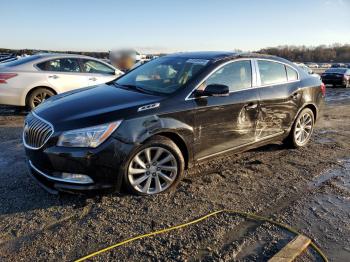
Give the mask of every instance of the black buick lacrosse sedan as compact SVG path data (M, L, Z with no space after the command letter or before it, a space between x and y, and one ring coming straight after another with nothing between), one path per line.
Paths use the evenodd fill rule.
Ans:
M160 193L176 186L184 175L184 170L199 162L224 153L231 153L249 149L273 142L282 141L290 146L301 147L308 143L324 99L325 88L321 81L307 74L289 61L276 57L257 54L239 54L227 52L195 52L169 55L151 61L108 83L54 96L38 107L26 117L23 135L23 140L31 173L42 186L52 193L60 191L82 191L111 188L117 190L125 188L135 194L146 195Z

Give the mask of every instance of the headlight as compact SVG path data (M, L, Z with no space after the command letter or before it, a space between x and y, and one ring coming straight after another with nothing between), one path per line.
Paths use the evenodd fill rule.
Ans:
M118 127L122 121L122 120L110 123L91 127L63 132L59 138L57 146L68 147L87 147L96 148L108 138Z

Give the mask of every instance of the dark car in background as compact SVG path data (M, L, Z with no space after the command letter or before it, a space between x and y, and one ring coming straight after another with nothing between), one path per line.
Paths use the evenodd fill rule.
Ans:
M336 64L332 64L331 68L343 68L347 67L346 64L342 63L334 63Z
M298 147L307 146L325 96L325 87L319 79L311 76L287 60L272 56L253 54L239 54L228 52L193 52L169 55L151 61L129 72L115 81L54 96L43 103L27 116L23 133L23 140L31 173L43 187L53 193L60 191L81 191L110 188L118 190L125 188L136 194L145 195L160 193L174 187L184 175L184 170L198 163L222 154L239 152L274 142L282 141L289 146Z
M324 84L327 84L335 86L341 86L346 88L350 87L350 69L346 68L330 68L323 73L321 74L321 78Z

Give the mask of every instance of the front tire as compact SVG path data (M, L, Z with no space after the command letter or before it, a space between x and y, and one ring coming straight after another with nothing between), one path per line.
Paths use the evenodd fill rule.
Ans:
M137 149L129 158L127 162L126 169L124 172L124 178L127 188L133 193L139 195L151 195L161 193L167 191L176 187L176 186L182 178L184 173L184 159L180 150L172 140L162 136L155 136Z
M312 110L308 108L305 108L300 112L293 125L289 135L285 141L285 145L286 144L295 148L299 148L304 146L307 145L311 137L314 127L315 118Z
M32 91L28 97L26 102L28 109L32 110L43 102L50 97L55 95L54 92L46 88L38 88L33 91Z

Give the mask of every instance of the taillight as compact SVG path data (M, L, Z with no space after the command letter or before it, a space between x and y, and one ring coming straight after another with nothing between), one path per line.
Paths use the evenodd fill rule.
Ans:
M326 93L326 86L322 81L321 86L321 91L323 95L324 97Z
M0 84L8 83L5 81L9 79L15 77L18 75L15 73L0 73Z

